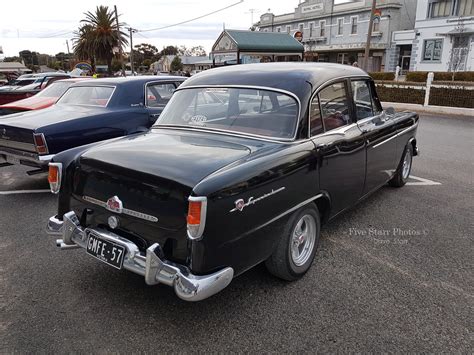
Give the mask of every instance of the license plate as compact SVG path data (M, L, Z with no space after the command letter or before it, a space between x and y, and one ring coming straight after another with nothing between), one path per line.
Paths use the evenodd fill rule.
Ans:
M7 155L6 157L6 161L11 164L19 165L20 164L20 160L18 158L9 156Z
M103 262L118 269L122 269L123 260L125 252L125 248L122 246L101 238L101 237L97 235L92 232L89 232L86 249L87 253L93 256Z

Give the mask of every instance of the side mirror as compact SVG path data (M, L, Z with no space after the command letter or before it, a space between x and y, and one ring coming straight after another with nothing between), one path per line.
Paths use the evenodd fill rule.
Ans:
M388 107L385 111L386 114L390 115L394 115L395 113L395 109L392 107Z

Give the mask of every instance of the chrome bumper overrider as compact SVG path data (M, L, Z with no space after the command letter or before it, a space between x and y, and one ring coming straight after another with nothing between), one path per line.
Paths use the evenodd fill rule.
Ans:
M123 262L123 268L143 276L147 285L153 285L161 283L174 287L176 294L182 299L188 301L197 301L205 299L224 289L231 282L234 272L232 268L228 267L212 274L200 276L191 274L185 266L172 263L164 259L160 245L156 243L149 247L145 253L139 251L138 247L134 243L111 232L99 229L94 229L95 234L99 234L101 238L123 246L126 250ZM72 211L64 214L62 222L55 215L48 220L47 232L52 235L63 236L55 242L60 249L86 248L87 240L87 229L82 228L76 215Z

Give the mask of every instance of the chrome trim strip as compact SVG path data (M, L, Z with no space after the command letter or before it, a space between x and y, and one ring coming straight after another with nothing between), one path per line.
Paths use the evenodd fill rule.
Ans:
M324 196L323 194L319 194L317 195L312 197L302 202L282 213L278 215L272 219L268 221L254 229L244 234L249 234L254 232L255 230L263 228L274 222L279 219L295 211L309 203L318 199Z
M398 133L387 139L372 146L372 148L377 148L377 147L386 143L393 139L398 137L403 134L416 128L418 124L417 122L416 124Z
M295 140L287 141L279 140L268 138L264 138L259 136L240 134L235 133L235 131L229 131L217 129L209 128L203 129L199 127L171 125L156 125L151 128L154 129L171 129L187 131L193 132L198 131L213 134L217 134L221 133L226 135L240 138L251 139L256 139L262 141L283 144L290 144L299 143L303 140Z
M121 213L124 214L138 218L146 220L152 222L158 222L158 218L154 216L133 210L123 208ZM104 208L108 210L107 207L107 202L102 201L88 196L82 196L82 199L87 202L97 205ZM119 212L115 212L113 213L117 213Z
M54 156L54 154L49 154L51 155L46 155L38 156L38 160L41 161L49 162Z
M189 226L187 226L187 235L190 240L200 240L202 239L205 226L206 219L207 213L207 197L201 196L196 197L194 196L189 196L187 201L194 202L201 202L201 211L199 228L196 235L192 235L190 231L189 230Z
M284 138L274 138L266 136L255 135L251 134L245 134L237 131L221 130L217 131L237 133L237 136L247 136L267 139L278 142L293 141L295 140L298 132L300 121L302 118L301 116L302 106L301 102L298 96L291 92L283 89L262 86L244 85L194 85L184 87L180 86L176 89L174 93L178 91L189 89L216 88L227 88L250 89L263 90L282 93L292 97L297 101L298 105L298 109L297 120L295 128L293 137L288 139ZM161 126L158 122L151 127L154 128ZM173 127L173 125L164 125L169 127ZM184 126L177 125L174 127L182 127Z

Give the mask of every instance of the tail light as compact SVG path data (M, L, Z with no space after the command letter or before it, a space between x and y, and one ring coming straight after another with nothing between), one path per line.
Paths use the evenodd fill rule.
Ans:
M201 240L204 230L207 208L207 197L196 197L190 196L188 199L189 203L188 205L187 226L187 230L188 238L192 240Z
M56 194L59 192L61 184L62 172L62 164L60 163L49 163L48 180L50 187L52 193Z
M48 154L49 151L48 150L47 144L43 133L34 133L33 135L34 141L36 148L37 153L40 154Z

